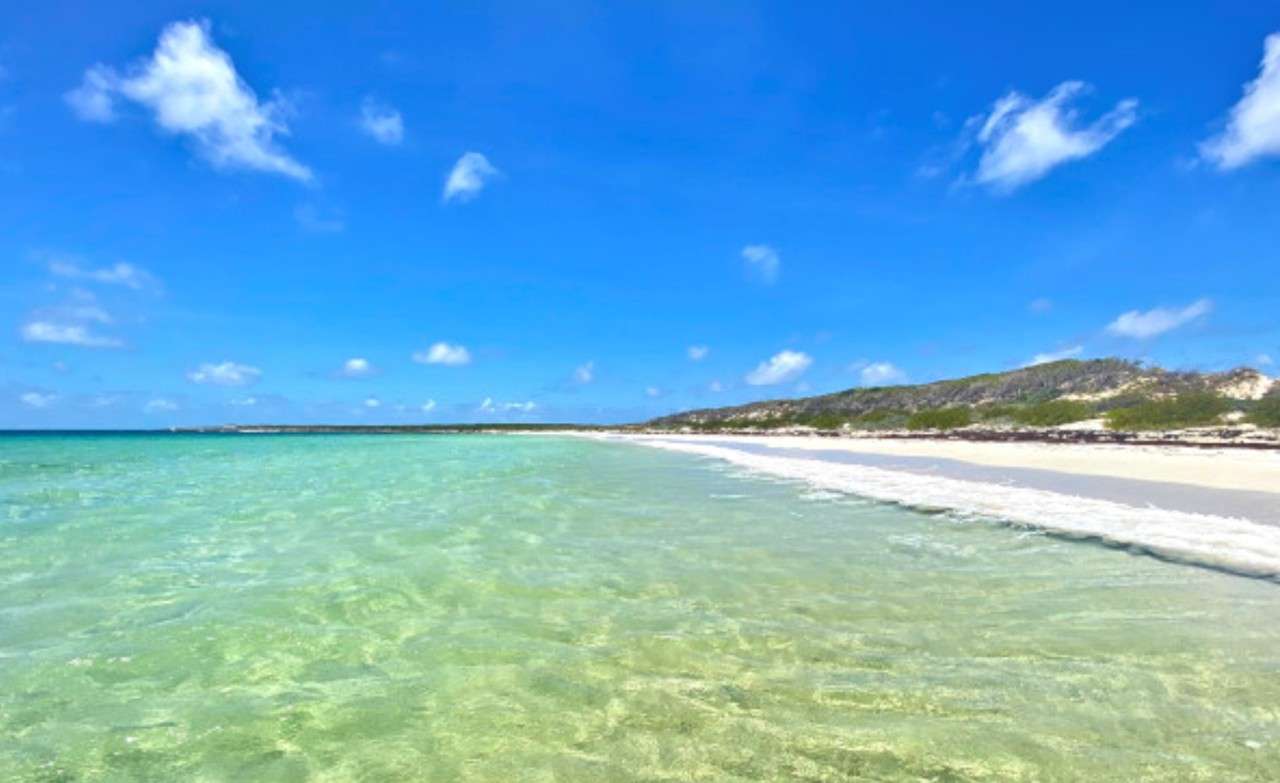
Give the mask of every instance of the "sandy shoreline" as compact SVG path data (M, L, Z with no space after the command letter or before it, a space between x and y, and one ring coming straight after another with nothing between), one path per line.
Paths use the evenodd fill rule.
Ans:
M889 502L987 517L1070 537L1090 539L1143 551L1163 558L1213 567L1246 575L1280 580L1280 451L1193 450L1132 446L806 438L793 436L657 435L607 434L584 437L633 443L721 460L750 471Z
M796 436L664 435L664 439L693 443L710 442L753 444L772 449L793 449L893 456L941 458L994 467L1042 469L1062 473L1182 484L1190 486L1275 493L1280 504L1280 450L1252 450L1200 448L1190 449L1146 445L1009 443L935 439L820 438Z

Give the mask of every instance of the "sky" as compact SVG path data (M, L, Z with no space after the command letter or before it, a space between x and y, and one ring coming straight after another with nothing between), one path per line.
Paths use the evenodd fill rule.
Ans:
M12 3L0 8L0 428L141 428L255 422L635 421L678 410L1011 369L1056 358L1123 357L1180 369L1220 370L1246 364L1274 374L1280 355L1280 7L1265 3L885 4L529 2L319 5L312 3Z

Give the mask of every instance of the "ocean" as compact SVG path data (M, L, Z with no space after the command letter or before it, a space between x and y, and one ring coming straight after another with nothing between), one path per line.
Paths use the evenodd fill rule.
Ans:
M1254 781L1280 778L1280 586L1097 544L1056 538L979 516L924 512L759 475L715 460L627 444L541 436L57 434L0 434L0 781L336 781L1177 780Z

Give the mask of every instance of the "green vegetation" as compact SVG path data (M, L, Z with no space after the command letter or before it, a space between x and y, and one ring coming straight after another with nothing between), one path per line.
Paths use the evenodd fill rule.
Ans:
M1230 410L1230 402L1215 394L1204 392L1192 392L1165 399L1147 400L1128 407L1113 409L1106 414L1108 428L1115 430L1147 430L1174 429L1215 424L1222 414Z
M1018 423L1029 426L1044 427L1058 426L1091 418L1094 410L1083 402L1067 400L1054 400L1038 403L1014 410L1011 414L1011 418Z
M1280 396L1272 395L1257 401L1251 408L1246 416L1246 421L1261 427L1280 427Z
M999 404L990 403L977 406L972 409L974 417L981 421L987 422L1005 420L1014 418L1018 407L1010 404Z
M1280 427L1280 404L1274 397L1258 401L1220 398L1214 390L1240 388L1242 383L1255 383L1259 372L1245 367L1218 373L1179 372L1117 359L1061 361L997 373L989 373L917 385L857 388L800 399L774 399L730 407L696 410L661 417L646 423L648 427L712 432L729 431L765 431L786 428L812 428L822 432L955 429L976 423L988 428L1024 427L1051 428L1102 416L1115 430L1156 430L1215 424L1227 411L1238 410L1259 426Z
M919 411L910 415L905 423L909 430L923 430L928 429L947 430L967 426L972 422L972 414L970 409L966 407L953 407Z

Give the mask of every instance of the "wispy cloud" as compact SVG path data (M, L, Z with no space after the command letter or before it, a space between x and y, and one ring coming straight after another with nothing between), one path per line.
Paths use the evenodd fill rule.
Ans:
M1050 312L1053 308L1053 301L1044 297L1033 299L1028 305L1028 310L1036 314L1042 314Z
M261 377L262 371L255 367L230 361L225 361L221 363L203 363L196 369L187 373L187 379L193 383L226 386L242 386L254 383Z
M366 98L361 107L360 126L365 133L382 144L392 146L400 144L403 140L404 132L403 121L401 113L393 107L379 102L371 98Z
M449 366L462 366L470 363L472 359L471 355L467 348L461 345L455 345L445 342L436 342L424 351L416 352L411 356L414 362L425 364L435 364Z
M423 413L428 413L433 411L437 406L435 399L428 399L419 406L419 410Z
M307 183L314 178L311 170L291 157L277 145L277 137L289 134L286 118L291 108L280 94L263 103L239 75L229 55L214 44L207 21L186 21L169 24L161 33L154 54L121 72L100 63L88 69L80 85L65 95L67 102L84 121L110 122L116 118L115 103L118 96L149 108L162 131L191 138L198 153L216 167L246 169L279 174Z
M179 407L177 403L166 398L154 398L145 404L143 410L147 413L160 413L177 411Z
M1136 121L1138 102L1132 99L1121 100L1114 108L1092 123L1083 127L1078 126L1078 112L1067 105L1090 89L1084 82L1068 81L1056 86L1044 99L1033 100L1015 91L999 99L989 114L970 119L969 131L977 127L976 140L983 150L972 180L998 193L1008 193L1041 178L1062 164L1087 157L1100 150Z
M1244 96L1231 108L1224 131L1199 145L1201 155L1222 170L1238 168L1264 156L1280 155L1280 32L1266 36L1264 43L1264 52L1258 77L1244 86Z
M1083 354L1084 348L1081 344L1050 352L1038 353L1030 360L1024 364L1024 367L1030 367L1077 357Z
M749 274L765 284L773 284L778 278L780 271L780 256L776 249L768 245L746 245L741 252Z
M484 155L476 152L467 152L460 157L447 176L442 195L443 201L447 203L452 201L467 202L479 194L487 184L500 174Z
M25 342L62 344L93 348L120 348L124 343L117 338L96 334L83 324L57 322L46 320L33 320L21 326L21 336Z
M537 409L537 404L532 401L499 403L488 397L487 396L478 407L478 411L484 413L512 412L525 413L530 413Z
M20 402L28 407L37 408L45 408L51 405L57 398L56 394L31 391L20 394L19 398Z
M906 373L892 363L884 361L866 363L859 371L859 377L861 385L870 387L900 384L906 380Z
M1260 367L1270 366L1274 363L1273 359L1269 354L1261 353L1256 356L1254 362L1256 364Z
M658 398L663 395L663 391L659 387L649 386L645 388L645 395L650 398Z
M690 360L696 362L701 361L709 355L710 349L704 345L693 345L688 347L687 351L687 355Z
M159 289L159 281L147 271L135 265L123 262L118 262L106 267L94 268L85 266L80 262L63 257L57 257L48 262L49 272L55 276L68 279L123 286L134 290Z
M1106 327L1106 331L1112 335L1138 339L1152 338L1178 328L1207 314L1212 310L1212 301L1202 298L1182 308L1168 308L1160 307L1145 311L1131 310L1120 315Z
M381 401L375 397L368 397L363 402L364 407L368 409L376 409L382 406Z
M789 381L798 377L812 364L812 358L805 353L788 350L784 350L761 362L757 367L745 376L745 381L750 385L773 385Z
M594 361L589 361L584 364L576 368L573 373L574 381L579 384L590 384L594 379Z
M369 376L376 372L376 368L367 359L359 357L353 357L345 361L339 371L339 375L349 378L356 378Z

